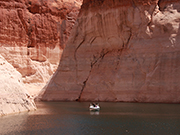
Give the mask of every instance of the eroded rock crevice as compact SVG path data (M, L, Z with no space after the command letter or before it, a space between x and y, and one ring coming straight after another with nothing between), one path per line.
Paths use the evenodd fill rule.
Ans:
M77 55L76 57L77 53L78 50L84 42L85 41L85 37L84 37L75 50L74 54L74 58L77 62Z
M94 65L100 61L103 60L103 59L105 56L106 55L112 51L107 50L106 52L104 49L100 52L100 53L98 57L94 55L93 56L93 61L91 63L91 67L92 69Z
M83 83L83 85L78 98L76 101L81 101L82 94L86 86L86 84L87 84L92 72L93 72L93 67L102 60L104 59L105 55L106 55L112 51L106 51L103 49L99 55L101 55L97 58L93 57L96 59L91 62L91 67L88 75L86 79Z

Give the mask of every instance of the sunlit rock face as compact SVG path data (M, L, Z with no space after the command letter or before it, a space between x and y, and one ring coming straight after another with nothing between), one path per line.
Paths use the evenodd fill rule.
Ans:
M46 82L56 69L59 63L60 58L65 45L70 34L72 28L78 15L82 0L0 0L0 52L3 57L11 64L22 74L24 83L41 83Z
M175 103L180 102L180 82L180 33L179 29L180 21L180 1L176 0L121 0L84 0L76 25L72 31L72 32L62 56L58 69L44 89L45 91L41 98L42 100L51 101L57 100L58 101L112 101L135 102L152 102Z
M10 64L0 55L0 95L0 116L3 116L8 114L17 113L34 110L36 109L36 107L32 98L28 93L25 88L22 79L22 75Z

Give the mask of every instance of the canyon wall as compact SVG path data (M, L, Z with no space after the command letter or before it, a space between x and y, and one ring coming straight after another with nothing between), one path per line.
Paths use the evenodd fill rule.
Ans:
M180 19L180 0L93 0L84 0L76 25L73 30L64 51L58 68L52 78L44 88L44 92L41 96L41 100L48 101L111 101L134 102L151 102L174 103L180 103L180 93L180 33L179 29Z
M9 114L13 113L17 113L25 111L35 110L34 97L55 71L57 69L61 55L76 19L82 2L82 0L0 0L0 116Z
M61 55L61 54L69 36L72 28L76 20L81 4L82 0L0 0L0 54L22 74L24 83L45 83L55 71L57 69Z

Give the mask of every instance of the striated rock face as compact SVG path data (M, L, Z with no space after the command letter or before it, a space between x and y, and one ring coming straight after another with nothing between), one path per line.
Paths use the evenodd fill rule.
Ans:
M61 59L61 54L67 41L68 37L78 15L82 0L0 0L0 68L0 116L8 114L32 110L36 109L33 99L31 95L35 96L37 92L34 92L41 86L40 83L45 83L55 71L59 63L60 57ZM26 90L32 89L30 95Z
M10 64L0 55L0 94L0 116L1 116L13 113L17 113L26 111L35 110L36 108L36 107L33 100L26 90L24 86L22 81L22 77L20 73Z
M180 0L125 0L84 0L75 28L73 30L63 54L57 71L44 89L45 91L41 98L42 100L51 101L57 100L64 101L66 100L71 101L113 101L136 102L152 102L175 103L180 102L179 94L180 94L180 39Z
M23 82L28 83L41 83L46 82L56 69L59 63L61 56L62 51L66 43L72 28L78 15L82 0L0 0L0 54L22 74L23 78Z

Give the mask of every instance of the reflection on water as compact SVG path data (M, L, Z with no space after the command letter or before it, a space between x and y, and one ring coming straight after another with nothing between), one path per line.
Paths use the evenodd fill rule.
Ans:
M99 115L100 114L99 111L90 111L90 115Z
M33 112L25 113L15 115L0 117L0 135L40 135L52 135L91 135L118 135L129 134L136 135L134 134L143 135L147 135L151 134L160 135L176 135L180 134L180 104L149 104L127 103L100 103L101 107L101 110L96 112L89 112L89 103L71 102L41 102L37 104L38 110Z

